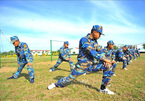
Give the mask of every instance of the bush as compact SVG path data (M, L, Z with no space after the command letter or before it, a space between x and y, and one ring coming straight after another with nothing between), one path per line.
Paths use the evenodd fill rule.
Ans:
M12 56L8 55L7 55L8 58Z
M38 55L39 54L35 54L36 58Z
M16 53L15 55L14 53L13 57L17 57Z
M143 44L143 48L145 49L145 44Z
M43 52L43 56L46 56L45 52L44 54Z

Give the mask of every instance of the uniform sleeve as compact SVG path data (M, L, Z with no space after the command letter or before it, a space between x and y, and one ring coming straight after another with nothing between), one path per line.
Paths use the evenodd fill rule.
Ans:
M130 50L130 54L132 55L132 50Z
M120 49L119 51L119 55L118 55L120 59L122 59L124 54L123 53Z
M23 44L24 50L24 54L28 63L31 62L30 55L32 53L30 53L28 45L25 43Z
M80 40L81 48L85 51L90 55L94 57L95 59L100 60L104 60L105 58L104 59L104 54L99 54L96 50L95 51L91 45L90 46L88 40L89 39L83 38Z
M113 49L112 56L112 60L115 60L115 55L116 53Z
M20 63L20 59L16 51L16 50L15 48L15 52L17 56L17 61L19 65Z
M69 48L69 55L68 55L70 59L71 57L71 50Z
M107 51L107 49L104 48L103 51L105 54Z
M137 53L139 53L139 50L137 50Z
M135 54L135 50L133 48L133 56Z
M60 51L60 53L61 57L65 60L68 58L64 56L64 51L62 47L61 47L59 51Z
M127 55L131 54L130 53L129 49L127 52Z
M20 59L17 55L17 61L19 65L20 63Z

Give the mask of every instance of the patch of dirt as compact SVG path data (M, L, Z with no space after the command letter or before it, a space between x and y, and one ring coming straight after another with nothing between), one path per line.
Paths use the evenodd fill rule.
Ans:
M55 61L51 62L39 62L35 64L45 64L43 65L55 64L57 62Z
M0 72L0 73L9 72L16 72L17 68L11 67L1 67Z

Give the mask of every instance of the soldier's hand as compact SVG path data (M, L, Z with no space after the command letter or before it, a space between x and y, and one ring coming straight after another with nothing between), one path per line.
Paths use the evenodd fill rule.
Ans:
M105 67L110 68L112 62L108 59L104 59L104 63Z
M26 64L29 66L32 66L31 62L30 62Z
M112 63L116 64L116 61L112 60Z
M18 67L20 67L20 64L18 64Z
M129 55L126 55L126 57L129 57Z
M106 63L110 63L111 65L111 61L108 59L104 59L105 64Z
M111 66L111 64L109 63L105 63L105 67L110 68Z
M69 58L70 61L73 61L72 58Z
M127 60L124 56L123 59L123 60Z
M72 61L72 59L70 58L65 59L68 61Z

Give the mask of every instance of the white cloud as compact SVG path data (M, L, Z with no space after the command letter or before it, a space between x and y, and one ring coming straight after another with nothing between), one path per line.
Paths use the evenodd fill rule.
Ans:
M105 36L98 40L101 45L105 46L108 40L114 40L116 44L125 43L127 42L123 40L128 40L128 39L127 35L131 35L139 33L139 34L144 33L145 33L145 29L144 28L140 26L136 26L135 22L131 22L129 18L133 18L132 16L124 11L121 6L113 1L102 2L100 1L90 1L97 7L95 8L94 6L94 11L91 11L93 15L92 14L92 18L89 23L87 23L88 21L85 22L81 16L79 19L79 16L75 17L75 15L67 14L66 15L70 16L70 21L66 21L65 19L58 19L54 17L55 18L49 18L49 16L41 15L39 13L35 12L18 9L10 7L2 7L3 11L7 11L4 13L0 14L1 19L0 21L1 25L0 26L3 28L7 27L12 28L10 27L17 28L13 30L15 30L16 33L11 34L13 33L10 32L6 33L8 38L9 37L17 34L21 41L26 42L27 42L31 50L32 49L50 49L50 40L56 40L69 41L70 43L70 47L78 47L79 43L79 39L84 36L89 32L93 25L97 24L101 24L103 27L103 31L105 34ZM112 24L107 24L106 22L102 21L98 21L96 11L101 8L104 19L108 17L111 22L112 20ZM62 43L58 43L54 42L54 49L59 49L62 45ZM30 30L32 33L19 32L18 34L17 29L24 30ZM77 23L72 21L71 22L71 18L76 18L78 22Z
M112 1L94 1L90 0L90 2L91 2L95 5L97 6L95 7L101 8L99 9L103 12L105 12L103 16L106 17L107 17L111 20L113 21L113 20L124 24L125 25L129 26L133 26L135 25L131 22L129 21L134 18L133 17L133 16L128 13L127 9L124 9L122 4L121 6L121 2L123 1L116 1L118 2Z
M108 33L112 35L113 33L113 35L116 34L114 35L123 34L121 35L126 34L132 34L141 33L145 33L145 29L143 27L139 27L127 26L116 25L110 24L108 25L104 24L104 33Z

